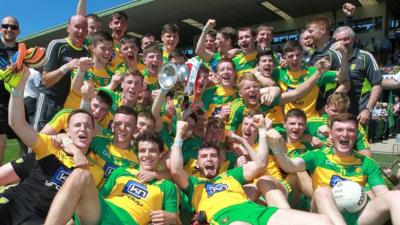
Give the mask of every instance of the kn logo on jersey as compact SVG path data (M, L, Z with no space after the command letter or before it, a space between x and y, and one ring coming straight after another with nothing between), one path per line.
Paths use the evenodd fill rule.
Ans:
M130 180L125 186L122 192L126 194L130 195L136 198L141 199L147 197L148 193L147 187L144 185L132 180Z
M51 178L51 183L55 185L58 190L62 185L63 185L65 181L72 172L73 171L64 167L59 167L56 172L55 172Z
M209 183L208 182L205 186L206 191L209 197L211 197L213 194L224 191L228 189L228 185L221 183L213 184Z

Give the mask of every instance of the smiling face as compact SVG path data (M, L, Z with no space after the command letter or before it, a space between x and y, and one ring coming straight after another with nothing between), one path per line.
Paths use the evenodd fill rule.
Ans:
M258 134L258 130L252 118L248 116L247 116L243 118L242 127L242 137L247 140L250 144L254 144L256 141Z
M92 47L94 47L93 50L94 59L95 63L99 63L103 65L104 65L108 64L111 59L114 50L114 46L112 41L104 41L106 40L103 41L95 44L97 45Z
M220 83L223 87L232 88L234 87L235 83L235 70L232 62L222 62L218 64L217 71L217 78L219 79Z
M254 38L250 29L246 29L244 30L239 30L238 33L238 44L242 51L246 54L253 52L255 49L255 42Z
M285 130L286 128L286 133L287 137L291 142L295 142L300 141L300 140L303 136L304 132L306 129L306 122L304 119L304 118L293 116L292 117L288 117L284 124Z
M161 52L148 52L144 57L144 63L149 73L153 75L158 74L158 72L163 62Z
M196 165L200 172L202 176L206 178L211 179L218 175L218 173L220 165L220 160L218 152L218 150L212 147L206 147L208 148L203 148L198 151L198 154L197 161Z
M124 59L125 60L129 62L134 61L136 62L137 57L138 49L135 43L133 42L128 42L124 43L121 43L120 49L120 53L121 55Z
M2 20L0 30L1 34L2 32L2 36L3 40L7 43L15 43L18 35L19 35L20 31L18 22L12 17L6 17Z
M122 84L121 82L122 93L123 93L122 97L126 102L123 103L126 104L131 105L136 103L140 90L141 91L143 87L143 78L138 75L130 74L126 74L123 79Z
M149 171L153 171L157 169L157 166L160 159L160 150L158 144L154 142L150 141L139 141L138 146L138 157L140 164L141 169L143 169Z
M179 35L178 33L166 32L162 34L161 39L164 44L165 47L168 52L172 52L176 47L178 45L179 39Z
M101 121L108 113L108 111L110 107L111 106L104 102L101 102L99 98L99 97L94 97L91 101L90 105L92 114L94 119L97 123Z
M339 155L340 156L347 156L352 154L352 151L356 142L357 138L357 125L355 121L336 121L332 124L331 131L332 138L335 154Z
M261 46L262 49L269 48L272 40L272 29L268 27L267 27L260 29L258 33L257 34L256 40L258 45Z
M66 130L67 135L71 138L73 144L83 151L84 154L86 154L92 139L95 134L94 123L93 125L93 120L88 114L84 113L77 113L73 115L72 115L70 119L68 124L68 128Z
M216 37L209 34L206 35L205 46L206 50L210 51L211 52L215 52L216 50Z
M128 22L123 16L115 15L115 17L114 15L109 23L109 27L112 31L112 35L115 40L120 40L120 39L125 33L128 27Z
M242 80L239 85L239 94L240 96L248 107L253 107L257 106L258 103L260 98L260 91L258 82L255 80Z
M74 15L76 16L71 17L70 21L67 27L68 36L72 42L76 47L81 47L88 33L88 26L87 21L85 17L78 15Z
M259 61L258 66L260 71L262 75L265 75L270 76L272 73L273 68L274 70L274 63L273 56L271 55L261 55Z
M285 58L287 62L288 66L290 70L296 71L300 69L301 69L301 65L302 55L301 49L297 48L296 47L293 51L289 51L285 54Z
M117 113L116 115L115 113L114 120L112 125L112 129L114 136L114 144L118 147L123 148L127 148L131 145L131 141L136 128L136 117L132 115L129 115L121 113Z

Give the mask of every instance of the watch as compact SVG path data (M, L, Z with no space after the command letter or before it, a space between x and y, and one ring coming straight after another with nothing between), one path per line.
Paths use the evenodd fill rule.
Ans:
M371 114L373 110L371 108L367 107L363 108L367 110L368 110Z

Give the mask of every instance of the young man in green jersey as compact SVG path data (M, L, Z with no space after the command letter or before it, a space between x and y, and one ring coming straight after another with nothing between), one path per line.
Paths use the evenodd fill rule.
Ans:
M139 163L137 155L134 150L134 147L132 142L134 133L136 128L137 117L137 113L130 107L122 105L116 111L111 126L112 134L108 135L98 135L94 137L90 145L92 151L89 155L89 158L94 161L97 165L101 166L105 172L104 177L105 179L111 175L112 171L119 167L124 166L137 167Z
M208 63L213 71L217 71L217 66L220 60L224 58L232 58L230 51L233 50L234 43L236 42L236 31L231 27L224 27L218 30L215 41L216 48L216 52L212 51L208 49L206 43L208 35L216 25L216 21L212 19L209 19L204 27L197 43L195 53L200 57L206 62Z
M266 132L265 123L262 115L255 115L255 121L260 132L260 147L255 161L249 162L240 167L230 170L222 174L218 174L218 169L221 163L218 153L218 147L210 145L205 145L200 148L198 154L198 167L203 178L197 178L193 176L189 176L183 167L182 146L182 136L185 132L187 125L184 121L178 121L177 128L177 132L170 156L171 164L170 169L174 180L183 191L189 195L192 205L197 213L202 212L205 214L205 220L211 224L253 225L298 224L333 224L325 216L287 209L279 209L272 207L268 208L249 201L243 190L242 185L249 181L253 180L257 175L263 172L268 158L268 150L266 140Z
M167 62L169 59L169 54L173 51L174 51L179 42L179 28L177 24L169 23L170 24L166 24L162 27L161 34L161 39L163 43L163 47L162 58L163 62Z
M121 105L126 105L134 109L138 109L140 107L137 103L138 96L141 91L143 87L143 78L140 73L136 70L130 70L123 74L121 85L121 91L114 91L108 88L99 88L106 92L111 96L113 100L113 104L111 108L111 113L115 113L115 110Z
M202 95L203 109L206 113L206 117L217 116L225 120L230 113L230 104L233 100L237 98L237 94L235 88L235 68L233 62L229 59L222 59L217 66L217 77L219 80L219 84L213 87L206 89Z
M362 155L354 151L354 146L357 139L357 131L358 123L357 119L354 115L347 113L342 113L333 118L330 125L333 147L326 147L313 151L307 152L299 157L290 159L283 152L286 147L279 133L272 130L268 135L270 147L276 156L282 169L288 172L298 172L307 170L311 173L314 192L311 206L312 211L316 211L329 217L336 225L355 224L363 225L366 224L384 224L387 220L392 219L392 223L396 225L400 224L400 217L397 216L400 211L400 206L397 201L400 196L400 191L389 191L384 182L379 167L375 161L367 156ZM336 183L343 180L351 180L363 186L368 184L376 197L367 203L364 209L355 213L344 212L341 214L338 209L332 194L331 189Z
M97 224L118 225L122 224L145 225L150 223L163 225L172 224L180 224L178 216L178 207L177 190L174 184L168 180L151 180L147 182L141 182L138 176L139 171L135 169L127 167L121 167L114 171L104 185L98 192L95 187L91 176L86 170L80 169L74 170L54 199L47 218L45 224L64 224L72 217L75 211L75 224ZM140 166L140 170L145 170L150 172L156 171L163 147L162 141L153 133L145 133L137 138L137 149Z
M350 105L350 101L348 96L342 92L335 92L327 98L327 102L325 106L325 111L326 113L319 117L315 117L309 120L307 124L308 130L310 134L314 138L318 138L323 144L327 146L331 146L331 140L329 134L329 124L332 119L339 114L347 112ZM359 153L369 156L373 155L371 153L367 135L363 127L359 125L358 128L357 141L354 147Z
M243 27L238 29L237 34L237 43L240 48L240 52L233 57L232 60L235 66L237 78L240 78L243 74L247 72L251 72L255 69L257 61L257 55L255 39L255 33L251 27Z
M158 73L163 63L162 54L161 50L157 44L152 44L148 46L143 50L143 59L145 67L146 67L143 73L144 81L150 91L151 92L160 88L158 82Z
M115 60L113 61L111 66L115 73L121 75L125 73L126 71L131 70L137 70L141 72L141 73L144 71L145 67L144 65L138 57L138 54L139 50L136 44L136 40L133 36L127 35L125 35L121 38L120 43L120 52L121 60L119 61Z
M110 115L108 115L110 109L113 103L111 96L107 93L101 90L95 93L87 93L84 89L83 98L81 104L82 108L90 112L95 120L96 124L96 128L102 128L100 129L96 129L96 132L101 131L101 129L107 129L109 125L110 120L112 119ZM40 132L40 133L52 135L57 134L61 131L66 129L67 125L67 120L68 116L74 109L63 109L56 114L46 125ZM90 92L94 92L93 87ZM88 106L88 108L85 107Z
M284 92L289 92L296 88L318 72L320 71L315 67L305 67L302 63L302 49L298 42L289 41L284 44L283 53L289 67L277 69L273 73L273 77L277 82L283 93ZM293 108L299 108L305 111L308 119L319 115L316 109L316 98L319 92L319 87L332 82L337 82L340 84L347 80L348 80L347 75L348 64L343 62L338 72L332 71L326 71L326 68L320 75L320 77L317 81L315 86L303 97L295 101L287 103L285 106L285 112ZM343 57L346 56L343 45L339 49L343 51ZM339 85L337 91L343 90L345 86Z
M92 50L93 54L92 58L80 59L80 64L78 69L72 71L71 89L63 108L68 108L75 109L79 108L80 101L82 97L81 88L85 81L92 83L96 88L108 86L110 84L113 77L114 73L109 66L109 63L113 53L113 40L111 35L103 31L98 31L93 37L93 48Z

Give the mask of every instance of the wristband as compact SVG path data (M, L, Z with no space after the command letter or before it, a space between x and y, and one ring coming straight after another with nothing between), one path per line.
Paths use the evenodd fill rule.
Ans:
M69 70L66 65L65 63L64 65L63 65L59 68L64 75L69 72Z
M23 97L24 91L25 90L18 90L20 89L13 88L12 91L11 95L13 96L11 97Z
M271 151L276 155L281 153L281 151L280 147L270 147Z
M178 147L182 147L183 143L183 140L181 139L175 138L173 146L174 145L176 145Z
M90 102L86 101L82 99L80 106L80 109L89 110L90 110Z
M260 127L259 129L258 127L259 134L264 133L268 132L267 131L266 127Z
M62 141L62 144L63 148L64 148L73 143L71 139L69 138L64 138L60 141Z

